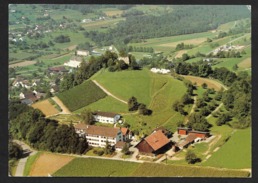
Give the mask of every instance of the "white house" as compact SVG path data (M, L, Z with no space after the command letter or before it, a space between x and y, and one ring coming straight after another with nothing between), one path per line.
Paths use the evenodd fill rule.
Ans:
M77 50L76 53L78 56L88 56L89 55L89 51L87 50Z
M170 70L168 69L161 69L155 68L151 68L151 72L157 73L166 74L170 72Z
M113 124L117 122L121 117L119 114L108 112L100 112L98 111L93 113L94 121L95 121L103 123L109 123Z
M105 147L106 143L107 140L111 146L115 146L116 143L120 141L123 141L123 136L121 131L120 128L105 127L101 126L88 125L80 123L74 126L76 133L80 134L78 135L86 138L88 143L90 146L99 147Z

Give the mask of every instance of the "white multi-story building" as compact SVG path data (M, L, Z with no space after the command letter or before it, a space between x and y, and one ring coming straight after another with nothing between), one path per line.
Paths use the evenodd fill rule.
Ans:
M109 123L113 124L117 122L118 122L118 120L122 117L118 114L117 114L109 112L100 112L98 111L93 113L94 121L95 121L103 123Z
M99 147L105 147L106 143L107 140L111 146L115 146L116 143L120 141L123 141L123 135L120 129L120 128L105 127L101 126L88 125L80 123L74 126L75 128L76 133L80 134L78 135L86 138L88 143L90 146Z

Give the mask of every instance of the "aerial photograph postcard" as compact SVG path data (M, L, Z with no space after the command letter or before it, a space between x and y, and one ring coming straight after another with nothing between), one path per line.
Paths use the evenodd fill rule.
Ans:
M252 104L251 29L251 5L180 5L106 4L8 4L8 11L8 137L8 176L13 177L231 177L252 178L252 123L251 115Z

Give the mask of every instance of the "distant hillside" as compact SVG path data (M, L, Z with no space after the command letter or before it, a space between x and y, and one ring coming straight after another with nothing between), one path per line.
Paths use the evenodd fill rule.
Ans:
M222 6L216 5L175 5L172 12L161 16L144 15L142 16L128 16L125 21L121 21L116 28L112 29L106 33L102 33L94 31L86 32L85 36L90 38L94 41L100 44L107 44L118 41L123 42L126 44L130 42L136 42L149 38L169 36L202 32L209 30L215 29L221 24L240 19L251 17L250 12L245 6L233 5L226 5Z

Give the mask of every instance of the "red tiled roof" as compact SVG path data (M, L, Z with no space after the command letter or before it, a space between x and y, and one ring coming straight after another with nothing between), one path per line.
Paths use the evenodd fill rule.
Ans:
M124 127L122 127L121 130L122 134L125 135L128 133L129 133L129 129Z
M112 137L115 138L120 130L119 128L106 127L100 126L91 125L81 124L81 123L74 126L76 129L80 129L84 130L86 134L92 135L96 135L108 137Z
M168 138L162 133L162 130L159 130L146 137L145 140L153 149L155 151L159 149L164 146L170 142Z
M108 117L110 117L114 118L117 114L116 113L106 112L102 112L98 111L93 113L95 115L96 115Z

